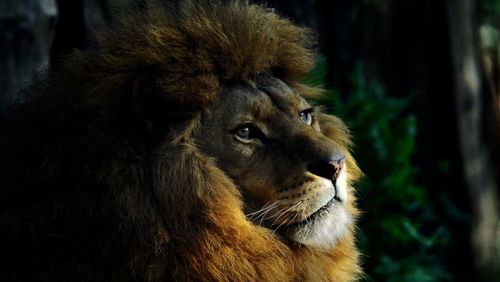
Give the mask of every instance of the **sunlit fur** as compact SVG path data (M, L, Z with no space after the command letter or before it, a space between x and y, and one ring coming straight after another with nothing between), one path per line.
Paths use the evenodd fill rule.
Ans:
M0 128L0 275L4 281L312 281L354 281L360 274L353 224L348 225L333 245L318 243L318 247L309 247L285 240L271 230L251 222L244 214L242 198L232 179L196 146L193 137L202 125L202 113L220 93L221 87L230 81L243 81L262 73L269 73L283 81L307 97L318 95L318 90L297 83L314 65L313 38L307 29L296 26L265 8L237 1L224 4L183 1L178 7L164 8L150 4L148 9L119 15L120 21L98 34L96 50L76 51L59 66L52 69L29 89L31 97L5 115ZM330 137L347 154L348 198L347 211L352 217L351 224L357 214L351 183L361 174L348 151L351 143L347 128L336 116L319 115L322 134ZM317 230L326 234L330 230Z

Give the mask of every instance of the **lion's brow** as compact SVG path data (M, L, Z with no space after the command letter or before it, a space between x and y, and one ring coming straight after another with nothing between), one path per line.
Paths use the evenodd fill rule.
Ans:
M288 94L289 90L283 89L280 87L276 87L272 86L268 87L262 86L258 86L258 89L269 97L273 105L281 111L288 113L294 108L298 108L299 106L295 99L289 99L295 96L292 94Z

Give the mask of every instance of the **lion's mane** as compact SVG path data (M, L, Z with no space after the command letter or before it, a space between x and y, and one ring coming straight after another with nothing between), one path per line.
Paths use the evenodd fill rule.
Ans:
M300 85L297 81L312 68L314 61L314 38L308 30L294 25L263 7L240 2L201 4L195 1L186 1L180 5L166 8L155 5L139 12L122 14L119 21L97 35L97 48L86 51L76 51L60 65L52 68L28 89L31 97L5 115L0 127L0 276L7 281L103 281L156 280L259 281L323 280L354 281L360 272L353 233L338 241L332 250L322 250L299 246L284 241L267 229L253 225L243 214L240 194L231 180L196 148L193 134L200 126L200 113L218 94L224 83L242 80L263 73L270 73L308 95L313 95L316 90ZM339 120L325 116L322 125L325 133L347 149L349 142L347 130ZM357 176L357 170L351 159L351 178Z

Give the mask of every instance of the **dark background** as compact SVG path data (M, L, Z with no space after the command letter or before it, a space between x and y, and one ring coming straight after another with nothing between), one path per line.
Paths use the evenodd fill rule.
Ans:
M500 0L276 0L272 1L255 1L275 8L276 12L296 22L314 29L318 34L320 56L316 67L307 78L306 82L330 89L320 102L332 113L344 119L350 127L356 144L354 154L366 176L357 187L360 207L364 212L359 222L358 242L363 252L363 265L368 281L500 281L500 233L498 184L500 173ZM24 99L17 91L22 88L41 70L59 61L63 55L74 49L92 48L91 34L102 25L113 22L113 10L120 6L147 5L144 0L0 0L0 113L13 103Z

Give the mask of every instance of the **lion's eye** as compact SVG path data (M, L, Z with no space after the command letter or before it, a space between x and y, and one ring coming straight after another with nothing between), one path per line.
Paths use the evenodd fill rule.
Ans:
M249 124L245 124L238 127L234 130L234 134L235 136L239 141L248 143L249 142L253 139L261 137L262 135L261 131L253 125Z
M236 130L235 134L239 137L245 139L249 139L250 137L250 128L246 126L245 127L241 127Z
M299 113L299 116L302 121L308 125L311 125L312 121L312 110L310 109L306 110L305 110Z

